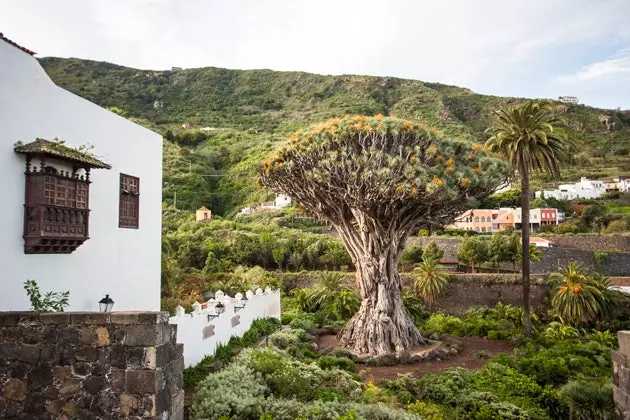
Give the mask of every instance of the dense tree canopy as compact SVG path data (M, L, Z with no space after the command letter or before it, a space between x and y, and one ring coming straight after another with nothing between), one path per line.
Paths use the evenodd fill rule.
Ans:
M340 339L341 344L360 352L379 355L411 348L423 342L422 338L404 310L400 297L402 286L397 267L400 253L409 234L419 226L442 226L452 221L456 214L477 204L478 199L487 197L506 177L506 165L500 160L489 155L478 145L446 138L433 129L410 121L378 115L374 117L352 116L332 119L291 136L288 144L264 163L261 178L262 185L290 196L313 214L331 222L338 232L357 268L357 281L363 301L359 312L347 325Z
M261 178L263 185L289 195L312 212L335 223L346 225L348 220L365 217L372 220L379 220L383 228L410 229L420 218L440 227L459 212L476 204L476 199L488 195L505 177L505 166L498 159L488 156L479 145L444 138L435 130L423 125L400 119L385 117L348 116L340 119L335 118L306 130L301 130L289 138L291 142L265 162Z

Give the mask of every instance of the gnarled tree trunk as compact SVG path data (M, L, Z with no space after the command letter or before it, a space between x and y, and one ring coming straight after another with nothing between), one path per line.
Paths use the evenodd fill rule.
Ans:
M398 262L400 251L397 239L384 245L382 237L377 238L363 233L360 247L356 243L349 246L355 259L357 270L357 280L361 296L363 300L360 308L356 315L350 320L340 335L340 345L358 353L378 356L410 349L426 343L408 315L401 298L402 284L398 269ZM348 243L344 237L344 242Z

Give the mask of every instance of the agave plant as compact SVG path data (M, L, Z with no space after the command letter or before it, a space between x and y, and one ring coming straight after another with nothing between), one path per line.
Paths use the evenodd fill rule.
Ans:
M423 300L431 306L438 298L446 293L448 286L449 273L439 264L439 260L424 256L422 262L413 270L414 284L414 289L422 296Z
M604 383L599 383L596 381L590 381L576 380L568 383L561 389L561 398L568 404L570 411L570 419L590 420L591 419L611 419L615 418L615 406L613 398L612 385L610 382Z
M591 274L586 270L582 264L571 261L568 265L557 273L550 274L550 282L555 285L551 302L554 310L564 321L573 324L587 323L601 317L603 309L602 304L605 300L600 288L602 286L594 280Z

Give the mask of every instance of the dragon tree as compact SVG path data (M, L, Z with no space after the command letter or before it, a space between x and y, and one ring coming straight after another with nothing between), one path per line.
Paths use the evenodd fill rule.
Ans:
M378 116L373 117L353 116L332 119L291 136L288 144L264 162L260 178L262 185L291 197L314 215L327 220L336 228L356 267L358 288L362 299L361 307L340 334L340 344L354 352L376 356L413 348L426 343L407 313L401 299L402 282L398 270L398 260L408 235L423 225L442 226L452 221L457 214L474 206L478 199L486 197L505 179L506 166L501 160L489 155L479 145L442 136L434 129L408 120Z

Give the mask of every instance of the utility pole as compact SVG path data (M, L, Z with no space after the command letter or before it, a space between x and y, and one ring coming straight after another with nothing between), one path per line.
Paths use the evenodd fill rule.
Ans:
M175 190L174 195L174 208L176 209L177 198L177 194Z

